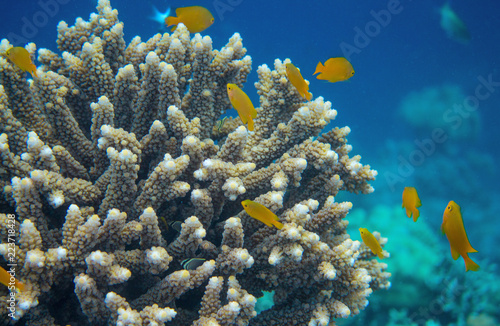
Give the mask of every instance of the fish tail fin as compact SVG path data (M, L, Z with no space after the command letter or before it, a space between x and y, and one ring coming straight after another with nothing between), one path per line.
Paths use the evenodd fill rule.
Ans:
M383 251L381 251L377 253L377 255L379 259L383 259L386 258L384 254L383 255Z
M250 116L248 119L248 129L249 131L253 131L254 129L254 122L252 118Z
M162 24L166 23L166 19L170 14L170 8L166 8L168 9L164 12L159 11L153 4L152 8L153 12L153 15L148 18L150 19L157 22L157 23Z
M463 257L465 263L466 271L466 272L470 270L473 271L478 271L480 268L480 266L469 258L466 252L462 257Z
M273 221L273 225L278 229L281 230L283 227L284 226L281 222L277 221Z
M311 101L312 97L312 93L308 92L307 93L306 91L305 96L307 100L307 101Z
M165 19L165 23L167 26L168 28L168 26L177 25L180 21L178 17L174 17L170 16L166 18Z
M411 218L412 213L409 207L406 207L405 210L406 210L406 214L408 218Z
M320 62L319 62L316 67L316 71L312 74L314 75L323 71L324 67L324 65Z
M413 214L413 218L414 222L418 222L417 221L419 217L420 216L419 211L420 210L416 209L412 212Z

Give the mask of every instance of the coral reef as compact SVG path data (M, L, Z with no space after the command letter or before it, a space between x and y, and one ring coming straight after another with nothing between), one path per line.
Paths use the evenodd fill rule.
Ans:
M285 62L277 59L272 70L264 64L258 68L259 81L255 85L261 100L254 132L248 132L237 117L220 124L221 115L231 108L226 92L226 83L235 83L242 88L252 65L238 33L220 50L213 49L210 36L191 35L181 23L173 34L158 34L144 42L137 35L127 46L123 37L123 24L107 0L99 0L96 11L87 22L80 18L71 27L63 21L58 26L57 44L61 55L46 49L38 49L38 78L27 81L19 68L0 56L0 163L1 207L0 254L8 260L12 235L7 228L15 229L16 277L26 284L26 290L15 294L16 306L14 314L6 308L10 297L5 287L0 290L0 314L13 324L20 320L28 325L165 325L326 325L334 319L356 315L364 308L372 291L389 287L386 264L379 263L365 245L350 239L345 218L353 204L333 200L340 190L368 194L374 189L367 183L375 178L377 172L360 163L360 155L349 157L353 147L347 143L348 127L333 129L319 136L320 132L338 114L322 96L305 103L286 77ZM246 215L239 202L247 198L261 203L278 215L284 229L270 228ZM274 306L258 315L253 308L262 291L274 291ZM201 266L184 270L181 261L195 257L205 259ZM7 40L1 40L0 53L10 46ZM34 57L35 44L25 46Z
M367 226L378 230L390 239L384 248L392 253L388 269L391 273L392 290L381 293L370 301L370 306L360 315L345 321L342 325L366 325L372 323L376 325L445 325L466 326L492 320L496 322L500 316L497 308L500 303L499 285L495 278L498 273L497 266L487 261L481 261L481 273L464 273L464 263L453 260L450 254L449 245L437 227L431 227L430 223L441 210L442 205L437 212L421 209L421 216L416 224L407 218L401 206L378 205L369 210L358 208L351 210L349 227ZM381 314L381 310L389 313Z

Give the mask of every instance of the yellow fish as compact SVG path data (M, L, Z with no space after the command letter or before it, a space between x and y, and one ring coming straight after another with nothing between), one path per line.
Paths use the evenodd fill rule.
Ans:
M298 68L297 68L291 63L287 63L286 66L286 73L289 80L292 84L297 90L300 94L303 97L309 101L312 99L312 95L309 91L308 93L309 87L309 86L304 79L301 74Z
M313 75L320 73L316 78L320 80L326 80L333 83L340 81L344 81L352 77L355 73L353 68L351 64L348 60L343 57L339 57L335 58L331 58L326 61L324 65L320 62L319 62Z
M368 229L364 228L359 228L359 231L362 239L366 246L368 246L372 252L378 256L381 260L382 259L386 257L383 255L383 250L379 243L375 237Z
M421 206L421 202L417 192L415 188L413 187L405 187L403 192L402 199L402 207L406 209L406 214L409 218L413 217L414 222L416 222L419 216L419 211L417 208Z
M189 7L177 8L176 13L177 17L168 17L164 20L167 26L176 25L182 23L186 26L190 33L198 33L203 31L212 25L214 21L214 17L209 10L203 7L199 6L191 6ZM176 26L173 26L171 31L175 31Z
M9 60L17 66L22 70L30 73L32 77L38 77L36 71L36 67L33 63L31 59L30 53L23 47L12 47L6 51L5 55L9 58Z
M283 224L278 221L278 217L271 211L263 205L259 203L249 200L245 200L241 202L241 203L245 211L249 215L253 218L258 220L270 227L273 225L278 229L283 229Z
M254 124L253 119L257 117L257 112L247 94L240 89L236 84L227 84L227 92L231 103L238 113L240 118L244 124L248 124L248 130L253 132L254 128Z
M465 230L460 208L460 206L453 201L450 201L445 210L443 216L443 222L440 230L446 235L450 244L451 253L454 260L456 260L460 255L464 259L466 271L470 270L475 271L479 270L479 265L477 264L468 257L468 253L477 252L470 244Z
M14 286L20 291L24 291L24 284L15 279L14 284L15 285L11 284L10 285L11 275L11 274L7 272L4 268L0 267L0 283L4 284L6 286L12 291Z

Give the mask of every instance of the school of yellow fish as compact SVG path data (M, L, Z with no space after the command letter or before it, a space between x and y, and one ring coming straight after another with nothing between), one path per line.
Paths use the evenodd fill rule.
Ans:
M452 257L456 261L460 255L464 259L466 271L470 270L475 271L479 270L479 266L468 257L468 253L477 252L470 244L466 233L461 211L460 206L453 201L450 201L443 213L443 221L441 227L442 234L445 234L450 244L450 246ZM416 189L413 187L404 187L402 199L402 207L406 209L406 213L409 218L413 216L413 220L416 222L420 214L418 208L422 205Z
M459 205L451 200L444 211L441 230L447 237L450 244L452 258L456 260L460 256L464 259L466 270L479 271L479 266L468 257L468 253L477 252L470 244L465 229ZM165 24L175 30L178 24L183 23L191 33L199 33L211 26L214 22L214 18L208 9L200 6L190 6L176 9L176 17L169 17L165 18ZM351 64L346 58L337 57L326 60L324 64L319 62L313 75L319 80L325 80L332 83L349 80L355 73ZM257 116L257 112L247 94L235 84L227 84L227 92L229 100L237 112L243 124L247 125L249 131L254 131L254 120ZM281 231L283 225L274 213L262 204L247 199L241 202L244 209L248 215L270 227L274 226ZM16 66L24 72L29 72L33 78L38 78L37 69L32 60L30 53L23 47L12 47L2 54L6 57ZM289 82L293 85L302 98L308 101L312 100L312 95L309 91L309 82L304 79L299 69L291 63L286 63L286 72ZM420 214L418 208L422 205L415 187L405 187L403 194L403 202L402 207L406 209L406 215L416 222ZM359 228L360 235L365 245L376 255L381 259L385 258L381 245L373 234L367 228ZM0 266L0 283L5 285L11 290L23 291L25 286ZM443 7L442 12L446 12L444 28L450 25L464 28L458 19L449 14L448 7ZM192 270L204 262L196 257L182 262L184 267ZM220 130L226 118L220 121Z
M464 259L466 271L477 271L481 267L469 258L468 253L478 252L470 244L466 232L460 208L460 206L453 201L450 201L447 206L444 212L441 228L442 233L445 234L450 244L451 253L454 260L457 260L460 256ZM421 206L421 201L418 195L417 190L413 187L405 187L403 191L402 200L402 208L405 208L406 214L410 219L412 216L415 223L420 215L418 208ZM385 258L381 246L373 234L365 228L360 228L359 231L362 239L366 246L381 259Z

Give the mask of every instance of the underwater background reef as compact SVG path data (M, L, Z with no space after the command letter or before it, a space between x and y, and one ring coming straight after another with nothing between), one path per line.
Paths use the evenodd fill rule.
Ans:
M182 1L108 1L44 0L1 4L0 54L12 46L26 46L38 69L36 78L14 66L4 55L0 56L0 267L9 269L12 239L16 244L16 277L26 285L22 292L12 292L0 284L0 325L474 325L498 325L500 297L498 234L499 189L498 104L500 100L500 22L496 17L500 4L492 0L472 4L466 1L400 0L353 2L254 1L244 0ZM460 205L469 241L478 252L469 256L482 267L478 272L465 272L463 259L452 260L449 243L440 230L444 208L451 199ZM189 33L183 25L175 31L152 19L156 7L160 11L194 5L204 6L213 13L214 23L200 34ZM328 83L312 76L318 62L344 55L357 72L348 81ZM247 93L258 111L254 131L248 131L229 101L226 90L227 83L235 83ZM280 230L250 217L240 204L245 198L261 203L277 214L284 227ZM422 202L418 222L408 219L401 207L401 193L406 186L416 187ZM305 101L288 80L284 65L293 62L308 81L313 100ZM379 260L362 241L357 228L371 229L389 257ZM11 302L16 302L13 317L9 317Z

